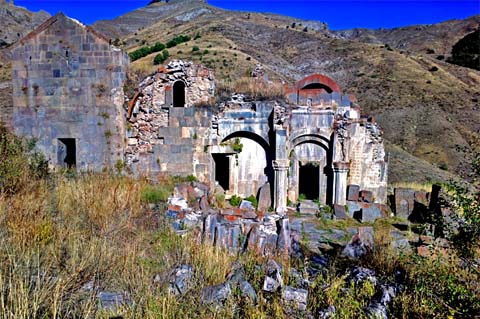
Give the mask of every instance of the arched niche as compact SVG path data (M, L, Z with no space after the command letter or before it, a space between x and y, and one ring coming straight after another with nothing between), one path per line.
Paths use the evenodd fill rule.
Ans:
M173 95L173 107L185 107L186 99L185 88L186 86L184 82L180 80L179 80L174 83L172 95Z

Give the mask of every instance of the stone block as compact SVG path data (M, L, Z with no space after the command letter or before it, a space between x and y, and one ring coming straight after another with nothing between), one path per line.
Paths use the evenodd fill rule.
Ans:
M259 190L258 199L258 206L257 211L263 213L267 212L271 206L271 194L270 185L267 181Z
M360 202L352 201L347 201L346 206L346 210L345 208L346 213L348 216L353 218L355 214L356 213L360 212L362 208L362 206Z
M382 213L382 212L379 204L363 203L362 206L361 214L360 218L357 218L359 221L364 222L372 222L379 218L382 218L386 216ZM358 213L357 216L353 217L358 217Z
M359 196L360 186L356 185L348 185L347 188L347 201L357 201L359 200Z
M337 204L334 204L334 215L335 219L340 220L344 220L348 218L348 216L346 213L346 211L345 206Z
M395 202L395 212L396 216L404 219L408 219L414 208L415 195L415 191L411 189L405 188L395 188L394 192Z
M308 291L305 289L298 289L288 286L287 285L283 291L282 296L282 298L283 302L288 305L296 308L301 311L305 311L307 308L308 295Z
M291 245L290 236L291 238L290 230L290 226L288 216L287 218L283 218L278 221L278 229L277 250L279 252L283 252L288 253Z
M370 191L365 190L361 190L359 194L361 201L368 203L373 203L373 193Z

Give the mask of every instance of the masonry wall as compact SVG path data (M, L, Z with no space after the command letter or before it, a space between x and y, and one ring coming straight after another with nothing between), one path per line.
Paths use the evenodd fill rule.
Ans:
M147 175L154 176L159 174L170 175L179 175L183 176L194 175L202 182L209 181L212 163L211 156L208 151L209 135L212 115L210 110L206 108L177 108L171 107L156 114L150 113L149 115L142 112L135 118L131 118L127 134L128 138L127 157L128 168L136 175ZM161 126L151 125L152 122L163 123L162 119L157 118L168 118L168 124Z
M111 166L123 159L124 149L124 119L123 112L124 94L122 88L129 62L128 57L121 50L109 45L108 40L91 29L59 13L48 20L33 32L19 42L12 50L13 64L12 78L13 86L13 126L16 134L35 138L39 149L44 153L52 165L63 165L58 155L60 145L58 138L74 138L76 145L76 156L77 168L84 170L100 170L107 166Z
M367 190L372 191L376 202L381 203L386 203L387 197L387 164L385 160L385 153L382 139L376 125L367 122L351 124L349 128L349 151L350 169L348 177L348 184L359 185L361 190Z

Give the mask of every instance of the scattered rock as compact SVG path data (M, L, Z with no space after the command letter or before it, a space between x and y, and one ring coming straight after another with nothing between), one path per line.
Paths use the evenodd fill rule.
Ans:
M97 299L99 302L99 308L110 312L117 312L120 307L125 306L131 304L131 301L128 300L125 293L100 291L97 295Z
M336 310L335 306L331 305L331 306L319 311L318 315L318 319L329 319L334 318L336 311Z
M255 207L254 207L253 203L247 200L242 200L241 204L240 204L239 208L243 210L255 211Z
M251 284L245 279L245 271L242 265L238 263L233 264L233 269L229 275L226 282L233 288L239 288L241 295L255 304L257 301L257 295L255 290Z
M192 280L193 274L193 268L189 265L181 265L172 270L169 276L169 292L175 295L181 295L185 294L188 290L190 286Z
M301 311L305 311L307 308L308 295L308 291L305 289L298 289L288 286L286 286L283 291L282 294L282 299L285 304L291 307L295 307L297 309Z
M226 283L222 283L217 285L205 287L202 291L201 295L201 299L204 304L212 304L218 306L222 306L225 301L230 297L232 292L230 284Z
M283 287L283 282L282 275L281 266L277 264L274 260L270 259L267 263L266 275L263 286L263 290L269 292L274 292L278 290L278 288Z
M367 281L371 282L375 287L377 284L378 280L376 276L375 271L372 270L364 267L354 267L354 268L350 270L348 274L347 281L351 281L355 282L356 286L366 281Z
M352 240L347 244L342 252L342 256L346 257L350 259L355 260L366 255L366 254L372 250L373 246L373 227L358 227L358 233L352 237Z

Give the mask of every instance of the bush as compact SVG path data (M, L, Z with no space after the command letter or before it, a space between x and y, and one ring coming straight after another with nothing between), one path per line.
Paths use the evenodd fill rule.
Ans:
M197 46L193 46L192 48L192 52L197 52L201 49Z
M44 177L48 174L48 164L43 155L35 151L35 140L28 141L24 139L17 137L9 132L4 126L0 125L0 192L10 193L14 193L22 187L36 179Z
M132 62L139 59L144 57L147 56L152 53L159 52L165 49L165 45L162 43L158 42L154 44L154 45L150 47L146 46L136 50L129 53L129 56Z
M245 200L250 201L256 209L257 207L258 209L258 202L256 196L254 196L253 194L249 196L250 197L245 198Z
M177 45L182 43L187 42L191 40L190 36L186 35L180 35L170 40L166 43L166 47L169 48L175 47Z
M230 205L235 206L233 207L237 207L241 204L242 198L236 195L233 195L230 199L229 201Z
M163 63L168 59L169 55L169 54L168 50L164 49L162 53L158 54L155 56L153 61L154 65L162 64Z

